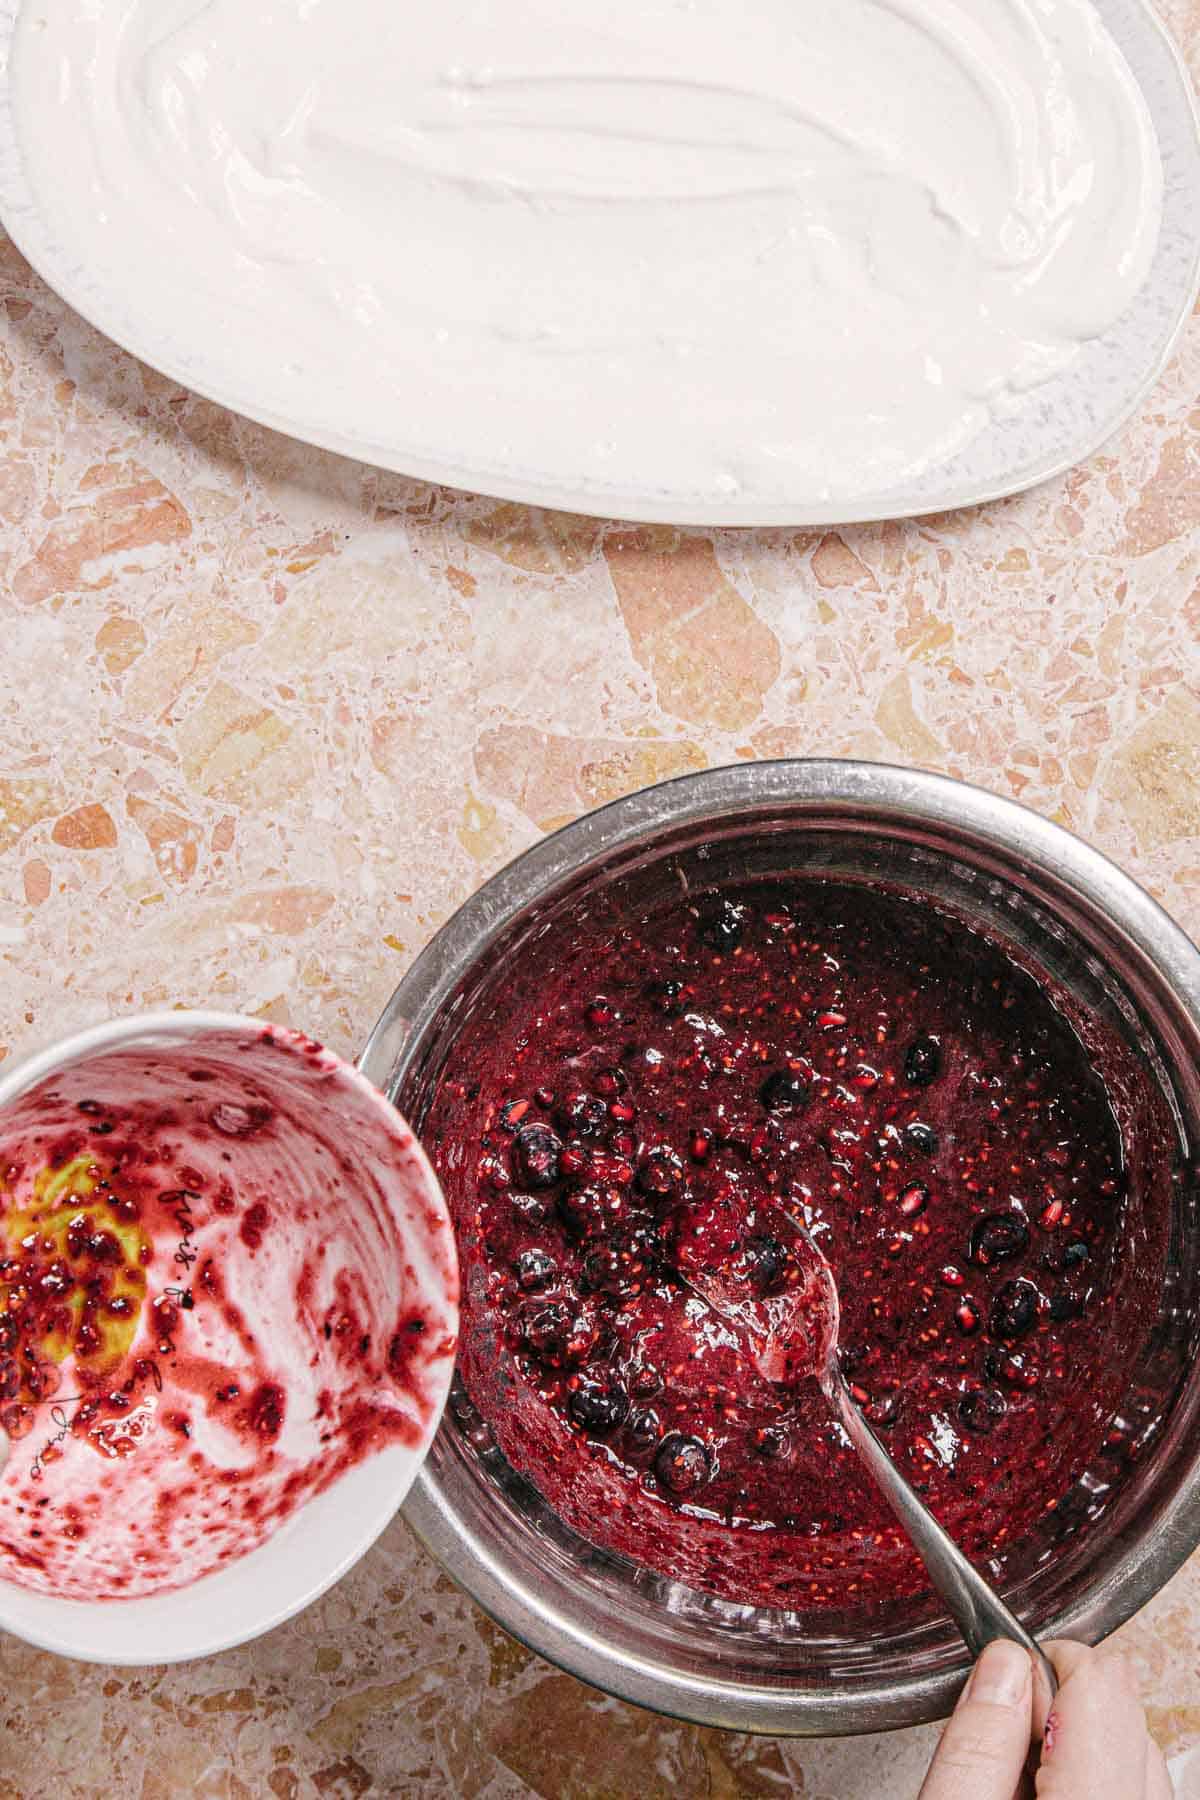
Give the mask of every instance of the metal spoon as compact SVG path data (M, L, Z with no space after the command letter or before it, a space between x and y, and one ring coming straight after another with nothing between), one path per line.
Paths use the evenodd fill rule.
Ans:
M806 1245L810 1261L804 1285L779 1299L749 1303L734 1299L726 1289L693 1276L687 1284L717 1313L756 1344L753 1359L761 1375L774 1385L790 1387L803 1375L814 1375L857 1453L903 1527L975 1658L995 1638L1009 1638L1028 1651L1045 1687L1034 1708L1039 1736L1058 1684L1053 1667L1036 1642L918 1497L855 1403L838 1358L840 1303L833 1271L813 1235L789 1214L783 1213Z

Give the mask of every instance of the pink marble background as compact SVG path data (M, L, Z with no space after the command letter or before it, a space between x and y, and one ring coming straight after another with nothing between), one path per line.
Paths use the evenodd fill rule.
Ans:
M63 306L0 240L0 1059L113 1013L174 1004L219 1005L298 1025L353 1053L413 954L482 878L558 822L660 776L737 759L811 753L887 759L943 770L1019 798L1106 849L1200 935L1200 329L1120 440L1062 481L979 511L827 534L636 530L439 491L294 444L198 399L116 350ZM725 1735L658 1719L584 1689L511 1642L450 1585L397 1522L349 1579L307 1614L256 1645L191 1667L134 1673L68 1664L0 1639L0 1800L124 1794L134 1797L462 1796L462 1800L803 1796L808 1800L889 1800L916 1792L936 1731L811 1746ZM1200 1559L1123 1632L1181 1796L1200 1798ZM1167 20L1200 70L1200 0L1163 0Z

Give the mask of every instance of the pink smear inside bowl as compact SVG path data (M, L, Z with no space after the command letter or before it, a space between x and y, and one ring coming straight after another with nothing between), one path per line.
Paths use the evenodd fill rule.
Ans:
M286 1030L218 1015L178 1015L114 1025L81 1039L9 1078L0 1097L0 1416L10 1447L0 1484L0 1577L55 1600L124 1601L190 1587L262 1549L311 1502L375 1459L390 1460L391 1492L365 1523L351 1506L333 1561L353 1560L398 1504L437 1426L453 1366L459 1284L452 1232L438 1187L410 1130L367 1081L313 1041Z

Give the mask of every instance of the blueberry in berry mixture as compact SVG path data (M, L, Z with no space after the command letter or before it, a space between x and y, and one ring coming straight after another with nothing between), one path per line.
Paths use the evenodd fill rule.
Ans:
M751 909L725 897L706 907L698 919L697 932L703 941L717 951L731 951L739 944L745 922L751 915Z
M516 1170L528 1188L537 1189L554 1186L559 1178L562 1143L553 1131L544 1125L532 1124L521 1128L515 1139L513 1160Z
M582 1377L571 1390L568 1405L571 1417L584 1430L594 1436L607 1436L624 1422L629 1412L628 1396L620 1385L613 1381Z
M774 1073L765 1080L760 1091L760 1098L763 1106L769 1113L790 1113L802 1109L808 1098L808 1086L797 1074L789 1070L781 1070Z
M977 1220L971 1229L969 1255L973 1262L986 1266L1020 1256L1029 1248L1030 1232L1025 1219L1019 1212L1012 1212L988 1214Z
M764 1233L745 1239L745 1253L752 1288L761 1294L766 1294L776 1289L787 1267L787 1258L785 1248L777 1238Z
M674 1496L692 1495L705 1486L712 1474L712 1460L710 1450L700 1439L677 1432L672 1432L663 1438L655 1457L654 1472L659 1484Z
M600 1095L589 1094L585 1091L576 1090L567 1093L557 1110L557 1122L567 1134L589 1139L601 1135L610 1122L609 1106Z
M939 1145L937 1134L927 1125L920 1121L911 1121L905 1129L904 1139L908 1147L917 1154L927 1157L936 1155Z
M742 1603L840 1609L925 1589L924 1574L809 1379L783 1393L758 1372L736 1320L797 1303L797 1218L814 1231L840 1282L842 1357L856 1400L935 1511L994 1574L1101 1453L1142 1341L1146 1286L1161 1264L1160 1221L1135 1212L1119 1113L1133 1079L1121 1064L1110 1100L1103 1044L1085 1049L1065 997L1045 988L991 940L935 906L866 887L803 879L684 898L644 914L615 895L562 917L497 983L445 1065L423 1133L454 1212L465 1276L462 1377L509 1459L580 1534L653 1569Z
M515 1260L514 1268L519 1288L525 1292L537 1292L549 1286L553 1281L557 1272L557 1265L553 1257L546 1251L535 1246L522 1250Z
M1037 1323L1039 1298L1037 1289L1028 1279L1005 1281L994 1297L991 1318L992 1338L1006 1342L1024 1337L1034 1329Z
M1003 1394L995 1387L984 1387L968 1391L959 1402L958 1416L965 1428L972 1433L989 1434L1008 1411L1008 1404Z
M909 1085L926 1087L936 1080L941 1072L942 1061L940 1044L936 1038L926 1035L917 1038L908 1049L904 1062L904 1079Z

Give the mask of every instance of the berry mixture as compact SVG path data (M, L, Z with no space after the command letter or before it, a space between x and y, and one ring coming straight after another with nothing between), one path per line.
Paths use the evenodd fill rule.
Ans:
M423 1134L455 1215L465 1289L460 1368L468 1392L510 1461L581 1535L663 1573L741 1603L822 1608L923 1590L925 1574L832 1417L804 1356L773 1368L761 1355L763 1317L800 1323L812 1259L795 1223L806 1225L832 1265L841 1298L840 1357L858 1403L928 1502L974 1557L997 1573L1100 1452L1143 1340L1159 1240L1139 1216L1134 1232L1120 1110L1073 1023L1066 999L1037 982L997 944L936 906L856 885L800 880L711 893L642 915L610 900L579 911L538 940L462 1034L439 1081Z

